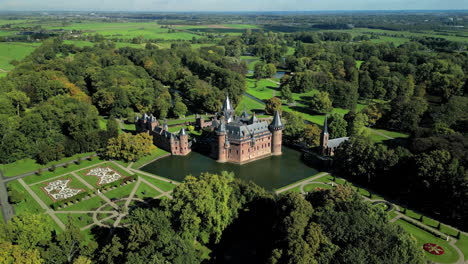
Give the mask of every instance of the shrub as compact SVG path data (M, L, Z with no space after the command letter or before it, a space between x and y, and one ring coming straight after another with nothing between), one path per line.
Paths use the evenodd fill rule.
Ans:
M25 198L24 194L15 189L13 189L8 192L9 200L11 203L16 204L24 200Z
M56 169L56 165L51 165L53 166L49 167L49 171L54 172Z

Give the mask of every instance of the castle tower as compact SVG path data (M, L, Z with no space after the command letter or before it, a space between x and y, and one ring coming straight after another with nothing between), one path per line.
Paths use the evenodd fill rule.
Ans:
M218 160L216 161L223 163L227 161L226 136L226 129L224 121L221 121L221 123L218 128L217 130L218 142Z
M322 155L326 155L329 153L327 153L329 138L328 127L327 120L327 116L325 116L325 118L323 130L320 137L320 143Z
M158 122L156 118L157 117L155 117L151 114L148 118L148 123L147 121L148 127L148 128L150 131L154 131L154 129L158 126Z
M272 132L271 149L272 155L281 155L282 153L282 149L281 151L282 145L282 131L284 127L283 125L278 111L276 111L273 119L270 125L269 126L270 131Z
M190 151L188 139L188 135L185 130L185 128L182 128L179 133L180 154L183 155L187 155Z

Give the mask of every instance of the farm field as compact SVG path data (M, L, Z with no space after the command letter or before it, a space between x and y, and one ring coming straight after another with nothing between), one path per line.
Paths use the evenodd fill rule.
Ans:
M31 53L36 47L40 46L40 43L33 43L11 42L0 42L0 73L11 70L15 67L9 63L13 60L18 60L18 61L22 59Z
M113 23L105 22L85 22L81 23L75 23L65 26L52 25L43 26L48 29L80 30L84 32L84 34L100 34L106 37L110 37L128 39L141 36L147 39L177 40L190 40L193 38L200 38L195 34L183 32L168 33L168 28L163 28L155 22L111 22Z

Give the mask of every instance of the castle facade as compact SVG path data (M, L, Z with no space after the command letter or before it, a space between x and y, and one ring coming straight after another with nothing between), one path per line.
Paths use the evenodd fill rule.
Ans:
M159 123L155 117L151 115L144 114L143 117L136 117L135 124L137 133L149 133L153 138L153 143L160 148L165 150L169 152L173 155L178 155L185 156L191 152L191 143L189 142L189 138L184 128L181 129L179 133L170 133L167 124L161 125Z
M211 131L210 137L211 152L210 156L214 158L219 162L229 162L241 164L273 155L282 155L282 131L284 127L278 112L276 112L273 119L270 123L258 119L255 114L249 115L245 110L240 116L236 116L233 108L228 97L226 97L221 111L214 116L209 122L198 116L194 125L200 129L207 128ZM177 134L169 132L167 125L161 126L154 116L145 114L142 118L138 117L135 122L138 133L146 132L153 136L153 140L155 145L167 151L170 151L172 155L187 155L191 150L191 143L184 128Z

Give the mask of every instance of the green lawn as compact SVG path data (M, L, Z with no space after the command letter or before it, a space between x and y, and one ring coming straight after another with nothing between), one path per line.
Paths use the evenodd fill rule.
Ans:
M67 166L69 167L58 167L53 171L44 171L39 175L34 174L26 177L22 179L28 184L31 184L46 180L57 176L72 172L73 171L102 162L103 161L96 157L94 157L91 161L86 159L81 161L79 165L74 163Z
M315 183L312 183L305 185L303 189L305 192L309 192L313 191L317 189L329 189L334 188L330 185L326 184Z
M296 184L304 182L310 179L311 178L315 177L320 174L324 173L325 172L320 172L318 173L313 175L309 177L305 178L301 180L290 184L282 187L274 191L276 191L277 192L287 188L293 185L297 185ZM321 176L320 178L322 178Z
M249 113L251 113L255 111L263 111L265 107L264 105L259 102L244 95L243 95L241 100L238 104L236 108L236 112L237 114L241 114L245 108Z
M93 223L92 214L82 214L64 213L60 213L55 215L66 225L69 222L80 228L87 226Z
M136 183L133 183L117 187L117 189L109 191L107 191L103 193L107 198L112 199L116 199L125 198L129 196Z
M155 186L166 192L174 189L176 186L175 184L165 181L161 180L151 177L143 175L140 175L138 176L146 180Z
M19 160L13 163L5 164L0 164L0 168L3 172L5 177L10 177L30 172L36 171L41 168L45 168L49 167L53 165L71 161L75 159L82 158L91 155L96 154L93 152L85 153L73 155L74 156L64 158L58 161L55 161L48 163L45 165L38 164L35 160L31 159L25 159Z
M47 186L48 182L44 182L46 183L41 183L29 186L41 199L45 204L49 205L49 206L55 202L51 197L46 194L46 191L41 188ZM73 189L81 189L85 190L82 192L88 192L89 190L84 184L73 176L71 175L66 175L63 177L53 179L53 181L58 180L64 180L68 179L72 180L70 181L68 186Z
M460 248L462 251L464 255L464 259L465 261L468 260L468 236L464 235L462 235L460 239L457 241L456 246Z
M151 152L150 155L145 156L141 158L135 162L134 163L132 167L134 168L138 168L151 161L161 157L170 153L160 148L157 148L157 149Z
M34 49L40 45L40 43L32 43L10 42L0 42L0 69L7 71L11 70L15 67L9 63L13 60L20 60L24 58L31 53Z
M160 194L160 192L159 192L145 183L141 183L137 190L135 194L136 197L141 199L148 198L153 198Z
M95 196L91 198L72 205L60 210L61 211L91 211L95 210L104 204L105 204L105 201L100 198L98 195Z
M448 242L433 235L414 225L403 220L400 219L395 222L412 235L417 239L417 243L418 247L422 248L425 243L434 243L440 246L445 250L444 254L439 256L433 255L425 251L424 252L424 256L429 260L440 263L454 263L458 258L458 254L453 247L448 244Z
M7 186L8 186L9 189L14 189L18 191L23 194L25 198L19 203L13 205L16 214L31 213L35 213L35 214L44 212L44 210L33 198L20 183L16 180L15 181L9 182Z

